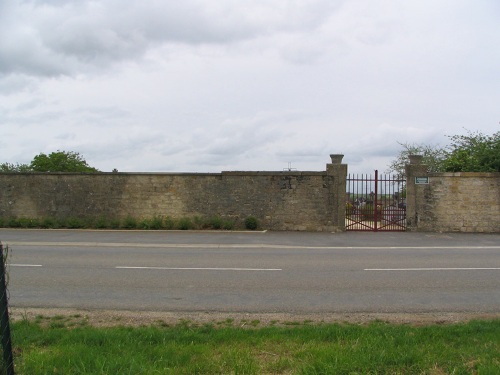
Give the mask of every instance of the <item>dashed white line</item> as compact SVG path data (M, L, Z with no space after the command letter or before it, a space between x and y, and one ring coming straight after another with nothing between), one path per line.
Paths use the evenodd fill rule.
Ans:
M376 269L364 269L364 271L456 271L477 270L500 270L500 268L490 267L486 268L474 267L471 267L467 268L398 268Z
M15 267L42 267L42 265L34 264L8 264L8 266Z
M136 269L159 270L182 270L180 271L186 270L190 271L195 270L195 271L199 270L218 271L282 271L282 269L246 268L221 268L199 267L157 267L135 266L117 266L116 269Z
M192 244L188 243L184 244L154 243L122 243L100 242L12 242L8 244L14 246L36 246L69 247L96 247L113 248L117 247L130 248L186 248L227 249L231 248L262 249L266 248L273 249L313 249L336 250L381 250L385 249L390 250L407 250L422 249L426 250L441 249L459 250L462 249L480 249L493 250L500 249L500 246L319 246L297 245L273 244L266 244L262 243L254 244L222 244L218 243L212 244Z

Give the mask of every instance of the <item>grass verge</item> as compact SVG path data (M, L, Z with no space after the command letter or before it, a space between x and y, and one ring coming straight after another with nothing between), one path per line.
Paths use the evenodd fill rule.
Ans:
M22 320L13 324L13 338L15 354L16 373L24 374L298 374L500 374L500 320L477 321L447 325L430 325L426 326L396 325L378 322L366 325L344 324L310 324L306 322L291 326L276 326L258 327L258 323L237 327L231 319L217 323L200 325L186 321L172 327L160 321L155 325L140 327L114 327L100 328L89 326L84 316L40 318L33 320Z

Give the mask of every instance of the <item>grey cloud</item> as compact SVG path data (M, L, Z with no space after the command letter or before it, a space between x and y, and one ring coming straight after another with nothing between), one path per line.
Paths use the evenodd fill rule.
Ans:
M33 98L26 101L21 102L18 104L13 108L13 112L25 112L39 107L41 103L42 102L38 99Z
M310 159L316 159L325 155L328 155L328 148L324 145L321 144L317 145L309 145L292 147L287 150L280 150L275 154L282 160L289 160L292 158L309 160ZM322 143L321 141L317 143Z
M35 86L34 79L25 75L13 74L6 76L2 76L1 70L3 65L1 57L0 59L0 95L8 95L24 91L30 91Z
M83 155L89 164L103 171L111 171L114 167L122 171L137 171L142 169L145 164L154 164L149 154L155 155L158 149L162 147L163 143L158 141L162 135L155 133L142 134L137 130L126 134L118 133L113 137L104 137L101 139L98 137L90 137L83 138L76 133L62 133L55 137L56 142L60 142L58 148L78 151ZM47 145L47 151L53 151L53 145ZM99 134L96 130L94 134Z
M0 48L4 54L0 64L0 74L22 73L38 76L57 76L95 69L104 69L113 62L141 57L149 48L165 43L182 43L194 45L208 43L227 43L273 33L315 28L325 20L339 2L322 0L286 3L265 1L255 2L246 8L233 1L191 1L169 2L145 1L84 1L80 2L48 1L24 2L19 0L0 6Z
M495 80L499 62L498 9L490 2L398 2L389 1L255 0L248 2L229 0L144 1L116 0L74 1L9 0L0 2L0 123L3 151L14 162L28 162L36 153L64 149L82 152L89 162L102 170L189 171L284 169L289 161L298 170L323 170L329 153L343 153L351 168L383 169L399 149L398 141L434 144L447 141L443 134L458 134L465 127L490 133L498 129L498 85Z
M55 136L55 139L61 140L65 141L72 140L76 139L77 137L75 133L69 133L65 132L67 133L62 133L58 135Z
M73 113L76 117L83 119L85 121L99 121L99 122L124 118L130 116L129 112L123 109L115 107L106 107L102 106L100 107L85 107L76 109Z
M65 117L66 113L62 111L52 110L44 110L39 112L33 111L34 112L26 111L27 112L17 111L7 116L4 121L9 122L15 123L19 126L38 126L38 127L57 122L59 120L61 120Z
M280 137L279 124L289 116L289 114L283 114L281 119L274 113L260 113L253 117L248 118L230 119L221 124L214 132L205 133L203 142L199 142L204 153L216 155L236 155L244 153L252 153L275 142Z

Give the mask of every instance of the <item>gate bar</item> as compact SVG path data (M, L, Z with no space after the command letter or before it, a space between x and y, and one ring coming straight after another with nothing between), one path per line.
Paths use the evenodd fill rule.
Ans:
M377 208L378 204L378 170L375 170L375 189L374 194L375 194L373 206L374 212L374 231L378 231L378 212Z

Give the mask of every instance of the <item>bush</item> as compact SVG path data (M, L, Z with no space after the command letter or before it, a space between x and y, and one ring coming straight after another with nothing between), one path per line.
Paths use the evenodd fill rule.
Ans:
M174 220L170 217L167 216L164 220L163 223L163 227L168 230L170 230L175 229L176 225Z
M186 218L181 218L178 223L178 229L183 230L187 230L192 229L193 225L193 224L190 218L184 217Z
M108 227L107 221L105 217L100 217L96 219L93 225L94 228L99 229L104 229Z
M18 219L16 218L10 218L7 223L7 226L12 228L16 228L20 227L20 224Z
M41 228L49 229L50 228L58 228L58 226L57 222L54 218L50 217L45 217L47 218L43 218L40 224Z
M40 226L39 220L38 219L24 218L20 218L16 221L18 221L18 226L22 228L36 228Z
M355 207L352 203L348 202L346 204L346 217L348 217L348 218L354 214L355 212Z
M245 219L245 228L249 230L256 230L258 227L258 221L255 217L251 216Z
M122 227L126 229L133 229L137 228L137 220L134 218L130 216L127 216L124 220Z
M139 223L138 228L143 229L148 229L152 228L150 226L150 220L148 219L144 219Z
M221 217L219 216L215 216L210 219L209 222L208 221L210 227L214 229L221 229L223 226L223 221Z
M178 220L168 217L156 216L152 218L143 219L139 221L135 218L129 215L125 219L107 218L103 216L92 219L75 217L63 218L46 217L42 219L32 218L4 218L0 217L0 227L23 228L32 228L55 229L61 228L78 229L84 228L105 229L134 229L138 228L152 230L164 229L169 230L175 229L186 230L200 229L231 230L235 229L235 222L231 220L226 220L219 216L215 216L211 218L204 218L200 216L194 216L193 218L185 217ZM257 219L253 217L249 217L245 222L246 229L255 230L258 226Z
M235 226L235 223L232 221L226 220L228 221L224 221L222 227L225 230L233 230Z
M109 225L110 228L113 229L119 229L120 227L120 220L118 219L111 219Z
M69 217L66 223L67 228L72 229L78 229L83 228L85 227L85 223L84 220L81 219L76 217L71 217L70 219Z
M152 218L150 222L150 228L153 229L158 230L162 228L163 226L163 218L160 216L156 216Z
M208 227L208 223L200 216L196 215L193 219L193 225L194 229L201 229L206 228Z
M143 219L140 224L139 227L143 229L151 229L158 230L162 228L163 226L163 218L159 216L156 216L150 219Z
M375 216L374 205L370 203L367 203L367 204L363 206L360 208L360 212L363 216L364 220L370 220L370 221L375 219ZM378 219L381 219L382 215L382 207L378 205L377 210Z

